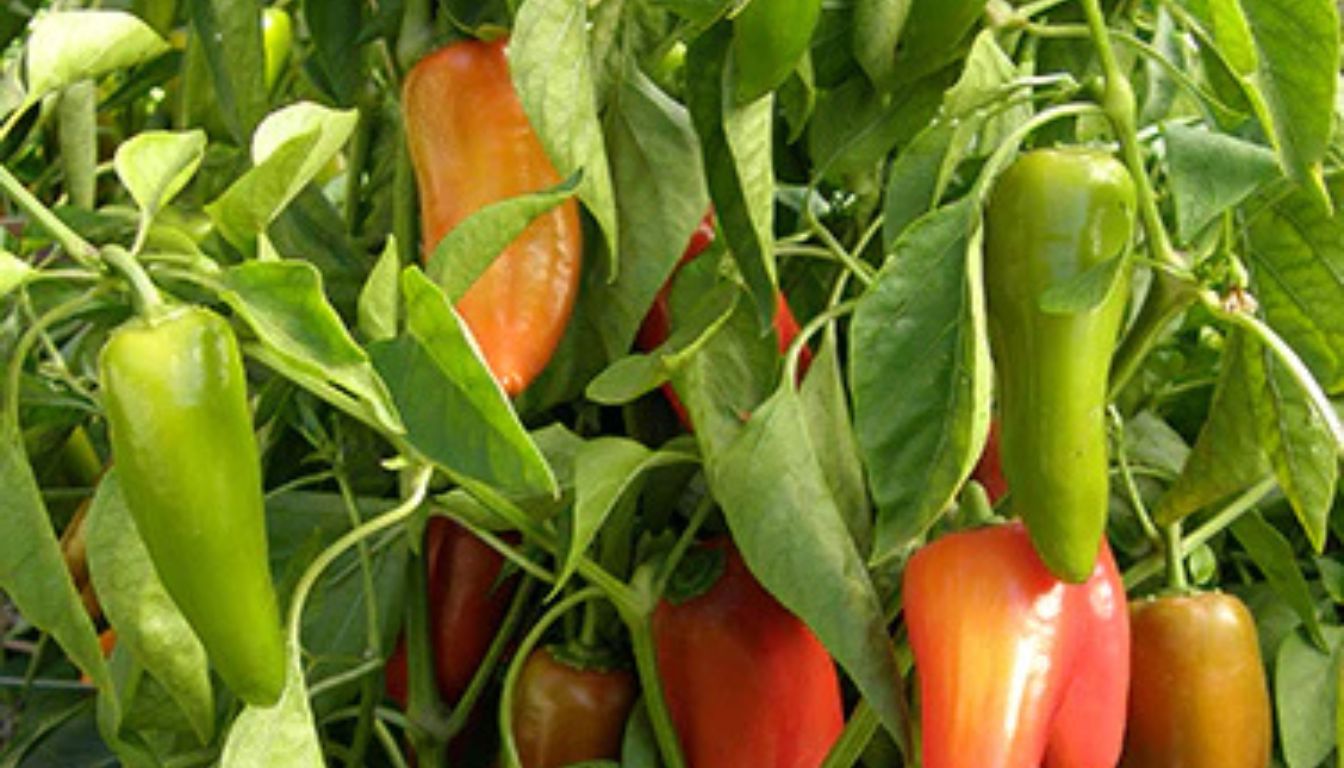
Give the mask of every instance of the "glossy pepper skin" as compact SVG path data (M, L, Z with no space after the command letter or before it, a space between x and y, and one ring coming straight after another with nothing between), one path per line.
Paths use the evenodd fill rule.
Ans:
M668 706L688 765L697 768L818 768L843 728L842 702L834 663L811 631L764 590L750 573L738 552L728 540L717 540L687 555L701 565L721 563L722 570L706 591L679 603L665 598L654 611L653 628L658 668Z
M642 323L636 338L636 348L646 352L656 349L668 339L671 329L669 294L676 274L675 270L669 280L658 292ZM779 352L784 354L801 330L783 293L777 291L774 326ZM713 211L709 211L704 217L691 236L676 269L692 261L708 248L715 236ZM684 429L693 430L689 414L669 381L661 389ZM812 359L811 348L803 347L800 352L798 374L800 378L806 374Z
M918 550L909 561L903 583L904 612L920 688L923 767L928 768L1038 768L1044 754L1054 714L1064 695L1087 628L1079 591L1055 579L1036 554L1021 523L1012 523L950 534Z
M416 64L405 80L402 103L409 148L418 185L425 259L429 258L440 239L475 211L491 203L554 186L561 180L530 125L511 82L504 40L459 42L432 53ZM562 337L578 291L582 245L577 204L572 199L534 220L501 254L462 297L456 307L472 331L489 366L506 391L517 395L542 371Z
M285 652L268 558L259 457L248 406L245 374L234 334L225 319L201 307L173 308L157 318L132 320L115 330L101 352L100 363L104 405L111 435L112 453L124 497L164 586L200 639L220 677L246 703L264 706L276 702L285 682Z
M513 732L522 768L559 768L588 760L619 759L626 721L636 698L637 688L633 674L627 669L577 665L567 660L562 650L542 647L535 650L525 661L513 694Z
M1197 595L1148 599L1134 603L1131 617L1133 634L1132 685L1122 768L1263 768L1270 764L1271 720L1269 699L1254 620L1244 604L1232 595L1204 592Z
M820 0L750 0L733 20L732 56L736 78L736 96L739 103L751 102L778 88L787 78L807 51L819 19L822 4Z
M1083 644L1059 708L1054 717L1045 755L1044 768L1114 768L1120 756L1124 737L1130 676L1131 639L1129 621L1130 612L1122 580L1109 546L1104 541L1093 574L1085 584L1069 587L1082 593L1080 609L1086 623Z
M1135 198L1132 180L1121 163L1106 153L1086 149L1036 150L1020 157L998 181L987 208L984 268L990 337L998 377L1003 469L1013 493L1012 510L1026 522L1034 545L1051 572L1075 584L1089 577L1105 527L1109 492L1105 413L1109 365L1124 313L1130 278L1122 268L1099 305L1061 315L1044 312L1039 304L1044 293L1125 252L1131 236Z
M981 484L986 492L991 504L996 504L1008 493L1008 485L1003 473L998 420L992 420L985 446L971 477Z

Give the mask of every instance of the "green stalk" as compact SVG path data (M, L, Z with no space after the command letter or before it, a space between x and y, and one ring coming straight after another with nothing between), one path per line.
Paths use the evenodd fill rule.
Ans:
M4 164L0 164L0 188L42 228L54 238L70 256L83 266L91 268L99 267L97 249L64 223L46 206L29 192Z

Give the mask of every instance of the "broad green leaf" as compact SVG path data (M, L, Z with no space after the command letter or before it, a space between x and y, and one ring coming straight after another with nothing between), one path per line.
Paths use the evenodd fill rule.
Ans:
M1296 561L1293 548L1289 541L1257 511L1251 511L1237 519L1230 527L1231 532L1265 576L1270 585L1283 601L1293 608L1317 646L1324 646L1324 637L1310 588Z
M587 38L587 0L528 0L518 7L507 51L512 78L527 116L561 175L567 176L583 171L578 194L602 230L611 260L611 272L615 276L618 233L615 197L596 103Z
M1246 230L1246 261L1251 273L1253 289L1268 322L1305 361L1329 395L1344 395L1344 312L1339 311L1344 305L1344 218L1326 215L1303 190L1276 199L1250 216ZM1329 184L1334 195L1344 195L1344 180L1336 179Z
M787 381L754 414L723 452L710 456L707 468L711 489L722 507L733 538L752 573L776 599L808 625L852 679L867 702L891 733L900 733L899 673L880 601L858 549L828 487L807 428L802 402Z
M0 498L4 499L5 513L0 516L0 587L28 623L51 635L72 662L92 678L101 690L110 690L111 683L92 624L67 570L38 485L28 461L17 426L0 417Z
M914 0L857 0L854 4L853 44L854 56L872 83L881 91L888 90L897 79L896 58L897 44L901 37L906 19Z
M373 358L404 418L409 443L437 465L511 493L558 494L555 476L538 448L527 433L504 392L482 360L476 344L445 295L414 266L403 270L401 288L405 300L406 332L394 340L379 342L372 347Z
M1038 300L1039 309L1045 314L1065 315L1086 312L1098 306L1105 301L1116 281L1122 274L1122 269L1128 258L1127 253L1122 253L1096 264L1066 280L1052 285L1041 294Z
M597 403L605 405L620 405L634 401L665 383L670 375L661 355L649 354L631 354L617 360L590 381L584 393L587 397Z
M1288 768L1316 768L1322 765L1336 745L1335 724L1340 695L1337 683L1339 672L1344 661L1344 627L1325 627L1326 652L1298 632L1292 633L1280 647L1274 660L1275 704L1283 755Z
M1226 210L1239 204L1258 188L1278 177L1278 166L1272 152L1266 148L1223 134L1174 123L1162 125L1170 169L1172 196L1175 205L1178 237L1182 243L1190 243L1207 226Z
M946 78L936 77L907 86L889 94L878 94L864 78L853 78L819 95L815 113L808 129L807 148L817 172L827 179L842 181L849 175L870 172L894 147L907 143L937 115L947 83Z
M736 105L730 95L733 91L727 65L732 37L731 25L720 21L691 44L686 58L687 102L702 149L702 159L710 192L724 238L749 289L762 327L769 327L775 308L776 275L773 234L774 178L772 159L772 126L773 98L762 98L743 106Z
M1259 441L1268 457L1278 482L1314 548L1319 552L1323 549L1339 473L1339 463L1332 435L1299 382L1271 351L1257 340L1247 337L1246 344L1248 378L1252 393L1252 410Z
M322 2L302 2L302 10L313 45L313 55L308 61L312 69L321 73L321 77L313 79L323 84L341 106L354 106L364 74L363 66L365 61L360 52L361 37L368 35L367 21L363 16L363 10L368 4L355 0L322 0Z
M214 701L206 652L197 637L163 586L122 496L115 467L102 480L87 516L87 544L89 571L106 616L117 633L118 644L126 648L138 664L149 671L186 716L202 745L210 741L214 728Z
M950 119L962 119L993 105L1004 98L1004 86L1016 76L1016 70L1012 61L998 44L993 30L983 30L974 40L958 81L946 91L943 97L943 105Z
M264 262L252 261L232 267L224 272L221 298L246 321L259 338L263 348L270 353L263 361L278 366L277 371L339 407L353 397L357 417L376 427L396 434L404 430L387 390L363 350L359 347L323 294L320 275L310 263L295 261Z
M905 232L872 287L856 308L850 343L851 391L854 399L856 431L878 513L876 539L871 562L880 562L896 556L930 526L950 503L974 466L987 435L991 378L980 275L978 224L973 201L969 197L926 216Z
M1251 382L1245 348L1247 343L1243 331L1233 331L1228 337L1224 350L1222 368L1209 413L1179 477L1159 502L1155 512L1157 522L1164 525L1177 521L1194 512L1249 487L1269 474L1271 469L1260 442L1253 413Z
M214 98L218 99L219 112L233 137L241 144L251 135L266 112L267 98L264 76L265 67L261 23L261 3L257 0L186 0L187 13L205 57L214 87Z
M620 233L618 253L620 264L615 282L600 285L596 299L603 306L599 329L608 356L615 359L627 351L658 291L668 280L709 203L699 146L686 109L662 91L631 62L618 83L605 119L616 194Z
M428 261L427 276L442 288L451 301L458 301L506 248L527 229L533 220L560 205L571 197L580 184L580 174L576 172L574 176L549 189L510 198L490 204L474 212L445 235L435 247Z
M575 457L574 475L575 497L572 520L568 532L568 543L552 594L556 594L574 573L579 558L589 547L603 525L619 504L638 491L646 472L659 467L682 463L695 463L698 459L693 452L663 449L655 452L630 439L618 437L599 437L581 445Z
M987 0L912 0L906 19L897 53L896 71L902 82L909 82L935 71L958 56L959 45L983 14Z
M1333 128L1334 108L1338 77L1340 37L1338 12L1334 0L1296 0L1288 4L1281 0L1239 0L1258 51L1258 66L1253 81L1267 103L1269 122L1265 127L1288 175L1308 190L1323 207L1330 208L1330 200L1322 179L1322 164Z
M92 79L145 62L169 50L168 43L132 13L114 10L73 10L43 13L34 20L27 42L25 58L28 86L27 101L32 104L43 96L81 80Z
M838 335L834 323L827 328L820 348L800 385L799 391L812 444L826 449L817 451L817 459L828 487L862 555L866 555L871 545L872 529L870 509L862 462L852 420L841 368Z
M188 184L204 159L207 137L201 129L186 132L146 131L127 140L118 147L114 159L114 165L117 175L145 216L151 219Z
M383 253L370 273L360 294L358 304L358 328L369 340L378 341L392 338L397 334L400 293L399 282L401 267L396 237L392 236L387 241Z
M253 167L206 207L206 211L228 241L241 249L248 250L255 239L304 188L348 140L357 124L358 116L355 111L335 111L310 102L300 102L269 115L257 129L252 146Z
M0 250L0 298L27 283L37 272L27 263L5 250Z
M289 768L321 768L326 764L308 698L308 693L300 660L300 649L291 645L288 650L289 659L286 685L278 702L269 708L245 706L234 722L224 745L220 763L221 768L262 768L270 766L285 766Z
M913 223L935 207L942 190L944 171L949 159L954 159L959 153L954 141L959 134L955 124L945 120L937 120L931 123L908 143L897 156L888 173L884 203L883 235L884 251L889 253L900 235Z

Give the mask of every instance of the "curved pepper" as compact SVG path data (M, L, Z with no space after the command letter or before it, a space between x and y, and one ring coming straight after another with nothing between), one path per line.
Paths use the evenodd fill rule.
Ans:
M817 768L844 728L842 705L835 667L826 650L806 626L765 591L748 570L736 548L725 538L691 551L677 575L694 574L693 580L708 588L684 599L665 598L652 615L658 668L667 704L688 764L697 768Z
M538 648L525 661L513 694L513 732L522 768L558 768L585 761L619 759L626 721L635 701L637 690L634 677L628 669L578 665L571 662L564 653L552 648Z
M474 212L491 203L554 186L561 181L529 123L511 81L503 41L470 41L455 43L420 60L404 80L403 105L407 138L419 190L425 259L445 235ZM577 204L572 199L535 219L520 236L510 243L458 302L457 308L472 332L491 369L509 394L518 394L543 370L563 335L577 295L582 246Z
M1142 600L1132 605L1132 686L1122 768L1265 768L1270 762L1271 736L1270 704L1254 620L1244 604L1234 596L1218 593Z
M134 319L115 330L100 353L101 381L114 458L124 498L166 590L195 631L224 682L246 703L265 706L277 701L285 681L285 655L274 588L269 568L259 457L248 404L244 370L233 331L223 318L203 308L188 306L151 319Z
M1106 523L1109 493L1105 413L1109 365L1125 308L1129 282L1126 270L1118 270L1101 302L1088 309L1054 313L1042 310L1041 299L1049 289L1076 286L1080 275L1124 254L1131 236L1135 198L1133 184L1123 164L1099 150L1036 150L1019 158L999 179L987 209L984 261L989 330L998 378L1003 468L1013 495L1012 510L1026 522L1034 545L1049 569L1065 581L1081 582L1091 574Z

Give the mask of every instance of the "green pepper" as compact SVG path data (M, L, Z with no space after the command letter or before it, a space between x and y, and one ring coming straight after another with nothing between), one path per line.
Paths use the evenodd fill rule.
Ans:
M113 331L100 356L103 397L111 437L112 451L124 498L164 586L200 639L222 680L246 703L263 706L276 702L285 681L285 654L274 587L269 569L259 457L251 423L244 370L234 334L225 319L201 307L186 307L132 320Z
M739 103L751 102L778 88L794 69L807 51L821 12L821 0L750 0L733 20L732 58L736 77L736 97Z
M1013 511L1025 521L1037 551L1053 573L1069 582L1082 582L1091 573L1105 528L1109 493L1105 411L1109 365L1123 316L1129 285L1126 254L1136 205L1132 180L1122 163L1102 151L1075 149L1033 151L1021 157L1000 177L987 208L984 267L991 347L999 380L1000 449ZM1097 300L1073 306L1042 306L1048 291L1086 293L1087 283L1109 274L1111 280Z

